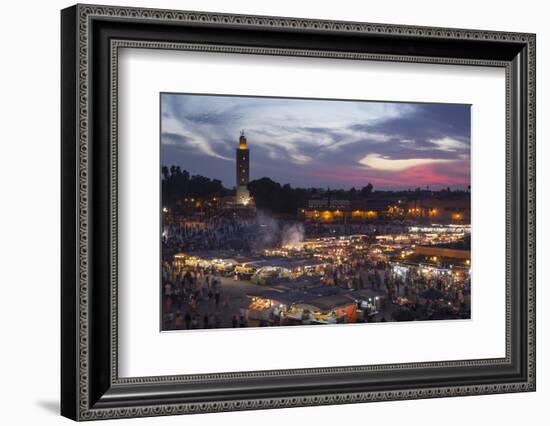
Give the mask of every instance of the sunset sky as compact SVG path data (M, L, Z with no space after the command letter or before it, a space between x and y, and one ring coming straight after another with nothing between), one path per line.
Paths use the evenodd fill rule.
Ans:
M464 189L470 184L470 105L349 101L173 94L161 94L161 164L166 165L177 165L191 173L219 179L230 189L235 185L235 150L241 129L245 132L250 150L250 164L251 180L268 177L282 184L289 183L294 187L314 187L338 189L360 188L370 182L377 189L413 189L417 187Z

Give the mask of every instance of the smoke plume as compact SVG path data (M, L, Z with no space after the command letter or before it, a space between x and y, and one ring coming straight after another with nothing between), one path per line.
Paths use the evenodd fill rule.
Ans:
M295 223L297 224L288 225L283 228L281 237L283 246L291 245L293 246L298 244L304 241L305 234L305 230L303 224L299 223Z

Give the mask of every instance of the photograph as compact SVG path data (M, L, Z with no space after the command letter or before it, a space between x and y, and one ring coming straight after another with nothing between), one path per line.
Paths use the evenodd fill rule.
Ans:
M21 327L8 327L18 342L29 341L16 355L59 341L50 357L15 378L10 388L34 389L40 407L52 411L56 399L62 416L77 421L154 417L188 416L189 422L232 416L237 423L278 424L290 408L325 406L326 422L367 417L372 422L426 420L427 404L432 418L463 424L478 419L491 403L497 424L516 424L542 407L541 372L536 337L548 321L537 321L537 172L537 77L546 73L536 45L550 41L547 23L534 7L490 8L471 14L472 6L454 8L452 15L432 6L374 3L367 8L339 5L324 11L309 5L236 7L187 4L188 10L166 9L164 4L124 6L87 4L65 5L54 23L42 9L32 24L54 40L51 52L40 43L35 55L16 55L18 63L32 57L28 68L60 55L50 73L57 84L46 84L15 67L13 112L21 124L9 141L20 141L25 132L38 130L34 149L25 143L7 143L22 153L5 157L16 167L4 181L12 182L21 201L8 203L14 220L4 221L21 243L9 249L26 265L14 269L18 275L36 262L59 273L60 292L38 284L36 302L56 314L50 325L34 339L21 339ZM36 125L28 126L28 96L21 96L21 87L27 87L38 103L60 102L60 108L42 108ZM21 158L28 160L37 151L36 173L21 173ZM58 202L44 190L46 172L52 171ZM47 133L59 132L61 149L49 149ZM311 412L298 408L293 423L311 422ZM17 297L5 297L16 310L7 317L21 319ZM51 206L55 227L38 206ZM15 404L14 419L32 411ZM14 276L5 287L20 289L20 276ZM29 181L29 191L15 185L22 176ZM24 329L35 328L41 306ZM46 383L55 394L41 394ZM27 256L29 241L38 247ZM43 381L38 366L51 377Z
M162 92L160 98L160 273L161 331L221 329L276 326L371 324L409 321L470 320L471 297L471 231L471 105L461 104L270 97Z

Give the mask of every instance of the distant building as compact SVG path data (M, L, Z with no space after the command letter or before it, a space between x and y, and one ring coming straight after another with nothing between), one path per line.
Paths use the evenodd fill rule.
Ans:
M247 144L247 140L244 134L242 130L239 140L239 146L236 150L236 193L235 204L247 206L250 201L250 194L247 186L249 182L249 150Z
M378 211L379 203L375 203L371 206L369 201L352 201L345 199L334 199L330 197L322 198L308 200L306 207L299 210L298 214L306 221L311 222L317 222L340 223L362 221L369 221L375 219L379 216L380 211Z
M471 217L470 201L469 198L445 199L430 198L423 200L418 200L410 201L406 208L406 215L410 217L425 218L435 221L439 221L459 223L470 223Z
M309 199L307 207L310 209L345 209L349 208L350 204L350 200L340 199L334 199L327 197L326 198L314 199Z

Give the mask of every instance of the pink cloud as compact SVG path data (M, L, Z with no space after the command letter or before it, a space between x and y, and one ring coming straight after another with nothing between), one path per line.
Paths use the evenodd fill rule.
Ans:
M457 161L452 163L442 164L428 164L411 167L403 171L376 171L356 167L336 166L323 166L313 170L308 170L304 175L341 184L347 187L353 186L360 187L370 182L375 188L384 189L404 189L429 186L435 189L443 187L465 187L470 185L470 166L468 161Z

